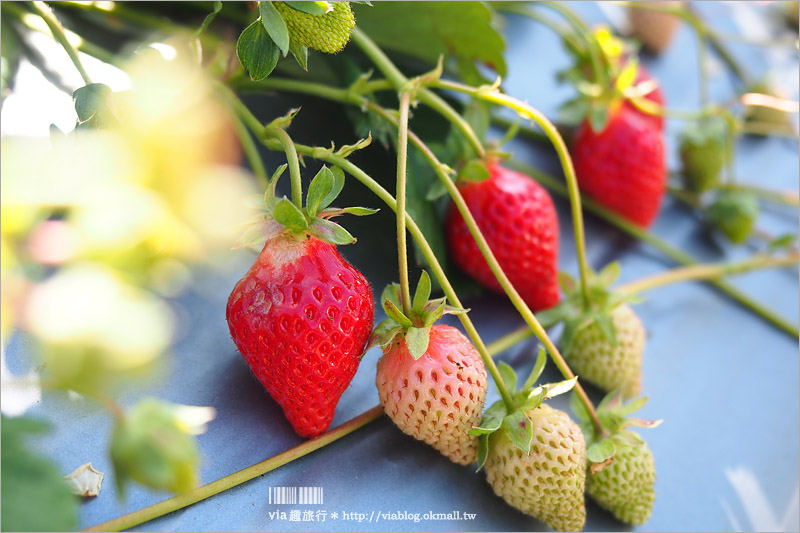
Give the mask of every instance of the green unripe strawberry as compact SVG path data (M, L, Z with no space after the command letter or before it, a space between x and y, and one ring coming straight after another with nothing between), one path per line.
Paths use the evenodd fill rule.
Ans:
M700 193L715 187L719 181L719 177L726 160L726 144L727 126L724 118L719 116L711 116L688 126L681 134L680 155L683 167L683 178L687 189Z
M582 327L576 332L566 355L574 372L583 380L589 381L607 391L620 389L625 397L631 398L639 395L641 388L641 369L646 335L644 327L638 317L628 305L620 304L608 313L616 342L613 342L601 328L597 321L593 321Z
M645 442L638 444L618 445L612 462L597 473L589 472L586 482L587 493L603 507L609 510L621 521L635 525L643 524L650 516L655 498L655 466L653 454Z
M510 505L545 522L552 528L559 531L580 531L584 526L586 514L584 493L587 457L584 437L579 427L566 413L552 408L545 403L527 412L533 431L530 453L526 453L513 443L505 431L497 431L490 436L488 456L485 465L488 481L497 495L501 497Z
M726 235L733 243L740 243L746 240L752 231L755 221L759 214L759 208L757 200L753 195L745 191L721 191L713 203L708 207L706 214L708 221Z
M295 44L310 47L322 52L332 54L341 51L349 41L351 32L355 25L355 18L349 3L342 1L330 2L333 10L321 15L313 15L295 9L283 2L275 2L274 5L283 17L287 27L291 41Z

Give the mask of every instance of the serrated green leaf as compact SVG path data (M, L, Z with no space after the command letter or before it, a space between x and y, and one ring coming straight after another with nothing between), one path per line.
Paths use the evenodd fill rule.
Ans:
M412 309L417 312L422 311L430 296L431 292L431 281L427 271L423 270L422 271L413 299Z
M248 26L241 34L237 42L237 56L252 80L257 81L264 79L273 71L280 57L280 48L272 41L260 18Z
M296 10L312 15L323 15L331 11L333 7L330 2L322 1L285 1L286 4Z
M489 434L484 434L479 436L478 441L478 450L477 467L476 472L481 470L485 463L488 457L489 447Z
M413 326L413 324L409 318L402 312L398 305L397 305L388 298L384 299L383 308L389 318L391 318L405 328L409 328Z
M259 11L262 22L270 37L279 48L284 56L288 54L290 47L290 40L287 26L283 18L271 1L259 1Z
M430 338L431 326L427 326L425 327L409 327L405 336L408 349L410 353L415 360L423 356L427 350Z
M516 391L516 384L517 378L515 372L512 367L500 360L497 364L498 370L507 390L510 392Z
M590 445L587 451L587 457L591 463L602 463L615 455L616 451L616 447L614 443L611 439L605 439L601 441Z
M528 417L524 412L518 410L506 415L503 419L503 428L511 441L520 449L529 455L533 432L532 423Z
M523 385L522 390L526 390L532 388L543 372L547 359L547 355L545 349L541 346L539 346L537 357L537 359L528 377Z
M329 220L320 218L315 218L310 226L309 231L315 236L321 240L336 245L347 245L356 242L355 237L351 234L342 226Z
M480 2L377 2L370 8L355 6L355 12L359 27L374 39L382 48L410 55L432 64L436 63L440 55L450 56L454 55L467 61L479 61L491 67L501 76L506 74L506 66L503 54L505 47L502 35L493 25L491 8Z
M613 346L617 346L618 342L617 341L616 333L612 318L607 312L599 312L594 318L594 320L602 334Z
M308 47L294 43L295 42L290 42L289 50L299 65L304 71L308 71Z
M308 227L308 222L301 210L285 197L276 202L273 212L273 216L276 221L295 232L305 231Z
M75 531L78 527L79 502L77 497L72 494L60 471L50 460L35 452L36 446L29 441L32 436L46 432L48 425L43 422L28 418L2 416L0 438L0 450L2 466L0 470L0 528L4 531Z
M483 181L489 178L490 174L484 162L474 158L466 163L459 174L458 179L470 182L478 182Z
M334 188L335 184L335 179L333 173L324 165L312 180L308 187L306 205L306 212L309 218L314 218L318 214L319 210L328 206L321 206L322 202L330 195Z

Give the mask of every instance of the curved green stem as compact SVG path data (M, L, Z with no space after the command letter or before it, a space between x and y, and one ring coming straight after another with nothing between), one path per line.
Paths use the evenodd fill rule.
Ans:
M29 4L44 21L52 33L54 38L58 41L67 53L74 66L79 72L85 84L92 84L91 79L82 64L77 51L74 46L70 43L60 22L55 16L52 10L45 2L39 1L34 1Z
M485 157L485 148L467 121L460 115L446 102L430 90L423 87L416 93L419 101L434 109L450 122L463 134L478 158ZM356 27L351 34L352 41L361 49L392 84L397 91L402 91L409 81L374 42Z
M747 260L713 264L700 264L683 267L660 273L618 286L614 289L630 293L637 293L684 281L716 279L721 277L745 272L758 269L773 268L794 265L798 263L798 252L794 251L783 256L777 257L766 255L757 255Z
M557 153L567 182L574 228L576 245L584 303L587 308L590 303L589 283L590 269L586 256L585 244L584 225L582 216L581 197L572 161L565 143L555 126L540 112L534 108L514 98L494 90L488 91L484 89L471 87L454 82L441 80L430 83L435 87L462 92L509 108L537 123L550 140Z
M294 143L288 134L284 129L277 127L268 127L260 126L260 130L262 131L264 136L273 137L279 140L286 155L290 173L292 202L297 207L302 210L302 184L297 150Z
M83 531L119 531L128 529L186 507L269 472L325 446L353 432L380 417L383 413L382 407L378 405L332 430L312 439L306 441L286 451L212 482L161 502L86 529Z
M583 197L582 202L584 207L590 212L617 227L635 238L652 246L674 261L684 265L691 265L698 264L697 259L664 241L646 230L630 222L611 210L590 199ZM739 290L721 280L711 279L709 283L735 301L786 333L797 339L800 338L800 331L797 325L793 324L770 309L757 302ZM542 185L552 192L563 197L568 197L567 188L557 179L528 165L510 159L505 164L531 176Z
M403 92L400 99L400 109L398 129L397 162L397 181L396 190L397 208L396 225L399 273L399 278L401 289L401 300L403 312L407 317L411 317L411 298L408 273L408 266L405 216L400 216L406 212L406 177L408 134L408 120L410 100L410 93Z

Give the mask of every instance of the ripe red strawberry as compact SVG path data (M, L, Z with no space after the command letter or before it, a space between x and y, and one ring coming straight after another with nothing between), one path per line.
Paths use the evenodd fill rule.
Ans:
M558 238L558 219L552 200L546 190L528 176L505 168L498 164L489 164L490 177L480 182L469 182L459 185L460 192L503 270L528 305L536 312L551 307L560 301L557 279ZM480 251L458 210L451 204L445 226L449 250L459 267L484 286L499 292L503 291Z
M573 141L572 155L576 173L581 189L599 202L640 226L649 226L657 215L665 189L666 172L663 139L660 131L642 114L622 105L616 110L609 112L609 120L602 131L595 133L587 119L580 125Z
M281 407L297 433L305 437L313 437L325 431L332 421L337 402L355 374L373 325L374 304L369 284L362 274L342 258L333 243L342 244L355 240L345 230L326 219L344 210L325 209L341 189L334 181L340 176L324 168L310 185L306 209L301 210L286 199L274 202L274 179L267 193L268 214L265 223L272 233L254 264L234 288L228 301L226 315L233 340L257 378Z
M467 432L479 424L487 388L487 374L483 363L474 347L460 331L447 325L434 325L430 331L430 339L425 353L418 359L414 359L401 335L384 349L384 356L378 361L376 381L381 404L387 414L403 432L434 447L453 462L467 465L477 460L478 439Z

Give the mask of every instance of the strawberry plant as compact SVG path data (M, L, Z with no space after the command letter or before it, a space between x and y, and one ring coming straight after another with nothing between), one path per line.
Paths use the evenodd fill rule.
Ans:
M101 530L129 529L252 480L329 444L386 415L385 440L361 439L396 456L412 453L413 437L451 460L450 468L476 464L475 488L521 512L506 516L566 531L581 531L596 510L586 508L586 494L622 523L647 523L657 499L655 464L664 472L676 469L629 427L655 427L660 423L628 416L645 405L641 394L669 377L644 374L655 350L663 334L650 312L637 307L643 292L681 281L707 280L796 339L797 326L718 279L735 273L798 264L789 235L744 259L703 264L646 230L657 219L665 192L702 212L704 220L737 244L758 233L759 200L775 194L732 179L736 137L754 124L779 121L754 116L752 108L792 112L791 102L773 95L744 92L736 102L709 102L705 44L723 51L720 38L687 6L636 4L630 14L665 14L689 23L699 36L701 110L681 113L666 107L664 89L641 63L636 50L606 27L592 28L564 4L279 2L3 4L3 88L11 87L22 56L52 79L51 71L22 36L48 33L66 54L82 85L70 91L78 124L67 135L54 128L48 146L3 139L3 345L22 330L41 364L32 374L43 387L100 404L111 417L107 447L116 495L162 489L178 495L94 526ZM221 416L213 429L275 412L293 428L286 433L274 419L247 428L270 441L302 443L204 485L199 464L221 462L207 442L194 439L214 417L214 408L181 405L126 392L157 372L185 331L189 290L220 284L228 305L216 295L204 295L228 322L223 334L204 321L201 334L230 345L224 393L217 374L196 376L189 388L237 398L248 388L235 374L253 377L262 396ZM76 529L77 500L51 461L26 447L45 425L3 413L3 529ZM562 105L561 117L577 128L570 134L524 98L505 92L505 36L500 13L528 16L557 31L573 62L559 77L573 84L579 96ZM599 259L586 248L608 236L586 209L685 266L619 284L620 264ZM531 134L528 120L556 155L564 183L516 160L510 152L517 132ZM486 344L487 319L475 283L503 296L525 325ZM674 118L689 121L680 138L682 188L666 181L665 124ZM342 215L374 215L373 207L337 207L360 188L368 206L379 200L395 214L391 228L379 214L349 231L332 220ZM377 405L335 427L334 418L352 410L374 359ZM532 335L540 342L537 356L524 349L513 365L532 369L519 388L516 370L496 356ZM87 54L122 69L131 84L121 88L88 67ZM396 242L397 269L374 305L387 242ZM305 94L303 111L268 97L277 91ZM669 38L638 27L641 42L658 52ZM502 111L516 115L502 140L490 126ZM169 378L185 388L199 359ZM548 358L562 377L539 384ZM577 277L561 272L574 248ZM567 29L540 14L540 7L564 18ZM698 404L704 399L688 385L682 395ZM683 435L685 421L675 416L668 424ZM207 283L208 272L220 272L224 283ZM570 413L558 402L571 390ZM34 503L53 510L48 516L33 510ZM304 187L304 168L315 174ZM409 278L419 277L413 297ZM564 207L550 193L567 198Z

